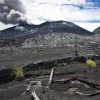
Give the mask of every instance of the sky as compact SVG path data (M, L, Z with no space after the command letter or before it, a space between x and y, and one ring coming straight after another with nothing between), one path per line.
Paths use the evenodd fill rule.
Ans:
M0 24L0 30L4 29L5 28L10 27L13 25L11 24L16 24L21 22L25 22L33 24L38 24L42 23L46 21L55 21L62 20L71 22L77 24L77 25L82 27L87 30L92 31L96 28L100 26L100 0L0 0L1 4L2 5L4 1L6 1L5 3L6 7L1 5L2 9L6 8L10 6L11 9L7 10L2 10ZM15 3L19 6L17 7L12 6L16 4L13 3ZM2 17L3 13L6 17ZM5 13L6 11L6 15ZM4 19L5 18L7 19Z

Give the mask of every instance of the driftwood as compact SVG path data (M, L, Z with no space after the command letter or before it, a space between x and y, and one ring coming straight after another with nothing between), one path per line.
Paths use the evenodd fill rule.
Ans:
M82 82L92 87L97 88L99 85L100 87L100 83L96 81L93 80L80 78L76 77L74 77L67 79L63 79L54 81L52 82L57 83L64 84L74 80L76 80L80 82ZM100 89L99 87L98 89Z
M27 92L29 92L31 88L31 83L29 83L27 88L26 91Z
M40 100L35 91L33 91L32 94L31 94L33 99L36 100Z
M77 78L77 80L86 84L92 87L97 88L99 85L100 87L100 82L95 81L93 80L87 79ZM99 88L98 87L98 89L99 89Z
M100 91L97 91L97 92L89 94L84 94L80 92L76 92L76 94L84 96L95 96L100 94Z
M47 88L49 88L50 89L53 82L53 77L55 68L52 68L49 79L47 86Z
M29 92L31 88L31 86L38 84L38 85L41 84L41 81L30 81L27 87L26 92Z
M76 80L76 78L69 78L67 79L56 80L52 82L55 83L64 84L74 80Z

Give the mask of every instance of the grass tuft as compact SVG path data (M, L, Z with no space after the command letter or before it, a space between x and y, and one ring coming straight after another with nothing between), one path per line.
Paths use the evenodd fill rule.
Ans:
M24 77L24 72L23 68L18 68L14 70L14 74L16 79L23 79Z
M90 59L89 58L86 62L87 65L91 67L96 67L96 62Z

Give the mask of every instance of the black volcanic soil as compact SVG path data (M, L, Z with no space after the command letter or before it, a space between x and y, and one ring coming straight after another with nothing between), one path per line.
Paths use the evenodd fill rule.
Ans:
M32 100L31 95L32 91L35 89L37 94L40 99L41 100L100 100L100 95L98 94L99 95L89 97L85 96L81 96L77 94L76 93L76 92L89 93L93 93L100 90L98 86L98 88L92 87L82 82L76 81L71 81L64 84L53 83L50 90L46 88L48 81L51 69L50 67L49 69L45 69L33 70L26 73L25 72L26 77L23 80L19 81L15 80L7 82L8 83L2 84L0 86L0 100ZM38 52L32 49L27 49L15 48L13 53L12 51L12 53L5 50L5 52L4 53L0 53L0 68L1 70L7 68L14 68L22 66L25 66L32 63L37 62L44 60L46 61L56 59L65 58L71 56L69 57L74 57L75 55L73 48L55 48L49 49L51 48L45 49L40 49ZM52 80L66 79L73 77L76 77L84 79L92 80L100 82L100 77L99 79L100 73L100 66L99 64L100 60L96 60L97 63L98 61L98 65L96 67L92 67L92 68L86 65L85 63L73 62L70 64L63 66L57 67L54 71L54 79ZM26 92L26 89L28 85L28 81L29 82L31 81L36 82L34 81L42 82L42 86L44 87L44 92L43 94L42 87L37 84L33 84L31 87L31 90L28 92ZM88 53L86 52L80 52L79 50L79 53L83 53L85 55ZM91 52L93 53L92 50Z
M52 84L51 90L45 88L45 93L40 92L42 91L41 88L37 89L36 92L40 99L41 100L77 100L98 100L100 99L100 95L88 97L84 96L79 96L81 95L76 94L76 92L89 93L94 93L95 91L99 91L99 89L94 88L84 83L76 81L71 81L65 84L58 84L56 83ZM17 80L4 84L0 85L0 100L31 100L31 93L34 89L35 88L39 86L37 85L32 85L30 92L27 93L26 90L29 81L42 81L42 86L46 87L48 82L49 76L49 74L47 73L48 75L41 75L37 77L33 78L32 77L24 79L23 81L15 81ZM55 69L54 74L54 81L57 80L66 78L77 77L85 79L94 80L100 82L100 77L99 79L100 73L100 66L93 68L89 68L87 65L83 64L72 64L63 67L59 67ZM33 72L34 74L34 71Z
M13 66L18 67L22 65L23 67L23 65L27 65L34 62L45 60L49 60L62 58L67 56L71 56L75 55L74 52L75 51L70 48L69 50L66 48L62 48L58 47L60 48L52 48L40 49L40 51L38 51L38 52L33 49L25 49L17 48L17 49L15 48L13 53L6 51L7 50L3 51L6 53L0 53L0 65L3 66L8 66L12 67Z
M8 47L9 48L4 48L4 52L3 54L0 50L0 66L4 66L5 68L7 65L7 69L9 66L10 68L13 67L13 68L16 67L24 66L34 62L43 61L51 60L56 59L64 58L69 57L75 57L75 51L73 46L69 46L71 47L62 47L46 48L41 48L34 50L34 48L27 49L23 48L13 48L13 52L10 52L10 48ZM78 49L78 53L83 55L86 56L88 55L86 54L92 55L90 54L94 55L96 54L95 52L91 50L91 47L88 51L87 49L88 45L83 47L79 46Z

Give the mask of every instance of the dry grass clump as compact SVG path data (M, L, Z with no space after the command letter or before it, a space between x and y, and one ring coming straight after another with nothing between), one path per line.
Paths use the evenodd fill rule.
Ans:
M87 65L91 67L96 67L96 62L90 59L89 58L86 62Z
M16 68L14 71L15 78L18 79L23 79L24 77L24 72L23 68Z

